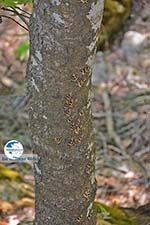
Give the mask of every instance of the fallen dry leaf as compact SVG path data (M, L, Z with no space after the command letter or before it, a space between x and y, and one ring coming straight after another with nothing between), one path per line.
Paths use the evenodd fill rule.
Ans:
M14 206L10 203L5 201L0 200L0 210L5 213L9 211L12 211L13 207Z

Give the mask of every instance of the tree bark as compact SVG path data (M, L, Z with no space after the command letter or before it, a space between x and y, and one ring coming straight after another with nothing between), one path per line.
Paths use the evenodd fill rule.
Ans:
M90 104L91 72L90 65L95 51L96 35L96 31L100 28L103 6L103 0L76 0L71 1L65 0L34 0L33 7L33 12L31 17L29 29L30 35L30 53L27 70L27 84L29 93L32 97L30 102L29 113L31 134L33 143L33 152L40 157L39 163L35 165L35 178L36 210L35 225L75 225L79 224L86 225L94 225L96 218L91 209L95 194L95 184L94 173L95 151L91 121L91 102Z

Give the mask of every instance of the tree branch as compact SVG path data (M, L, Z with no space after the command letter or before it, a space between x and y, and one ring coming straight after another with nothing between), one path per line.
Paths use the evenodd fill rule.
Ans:
M4 17L5 18L10 19L16 23L23 28L28 31L28 27L27 29L24 25L21 24L16 20L9 16L4 15L0 14L0 18Z
M29 15L30 17L31 15L32 14L24 10L19 7L14 7L17 9L18 9L23 12Z
M22 14L19 13L16 9L11 7L11 8L16 15L27 25L28 28L28 23Z
M16 13L14 10L15 9L11 9L3 7L1 9L5 11ZM20 15L26 18L30 19L30 16L28 16L18 12ZM17 13L17 15L18 15L18 14Z

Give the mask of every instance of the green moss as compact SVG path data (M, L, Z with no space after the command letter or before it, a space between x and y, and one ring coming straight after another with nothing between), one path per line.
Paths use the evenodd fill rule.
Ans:
M0 164L0 179L1 179L16 180L21 181L22 179L21 175L16 171L12 170L11 169L4 166L5 165Z
M111 207L104 205L106 204L95 202L94 205L94 209L96 210L97 214L97 225L111 225L109 224L116 225L137 225L137 219L132 216L127 215L125 212L120 209L116 207Z

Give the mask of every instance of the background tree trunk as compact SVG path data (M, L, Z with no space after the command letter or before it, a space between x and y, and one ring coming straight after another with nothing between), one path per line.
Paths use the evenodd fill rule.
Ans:
M30 125L33 143L33 152L37 154L40 158L38 165L35 165L36 199L36 215L35 224L40 225L48 225L52 224L59 225L75 225L79 224L90 225L95 224L95 216L91 209L95 194L94 163L95 159L95 155L91 122L91 109L90 100L91 74L90 65L94 51L96 40L96 31L100 27L103 5L103 0L80 0L76 1L60 0L35 0L33 6L33 11L30 23L30 54L27 71L28 88L29 92L32 96L29 109Z

